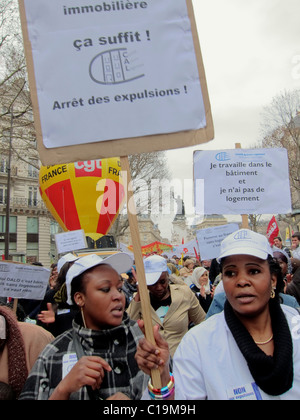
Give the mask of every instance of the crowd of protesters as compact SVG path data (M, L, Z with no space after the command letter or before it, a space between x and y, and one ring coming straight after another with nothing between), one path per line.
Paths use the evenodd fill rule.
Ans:
M300 232L293 235L291 249L283 247L281 238L276 237L272 248L265 236L243 229L228 236L222 243L219 257L211 261L200 261L192 257L154 255L144 259L145 276L149 294L155 344L145 339L143 316L137 273L132 258L125 253L118 253L104 259L94 253L80 258L70 253L65 255L52 265L48 288L43 301L21 301L15 314L3 298L0 304L0 399L59 400L129 399L133 400L146 399L168 400L177 399L300 399L300 317L298 311L300 304ZM153 387L150 374L152 369L159 369L162 387L158 389Z

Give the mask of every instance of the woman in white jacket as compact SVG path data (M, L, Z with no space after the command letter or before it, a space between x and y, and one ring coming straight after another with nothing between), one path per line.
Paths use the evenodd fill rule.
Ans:
M212 317L207 321L189 331L182 340L174 356L175 399L207 399L211 400L230 399L253 399L262 400L285 399L300 400L300 317L294 309L280 305L276 288L278 266L272 256L272 251L266 238L259 234L244 229L230 235L222 243L219 261L222 268L223 281L227 299L223 312ZM164 387L167 380L167 350L159 339L154 347L142 339L136 357L140 367L145 370L157 366L160 370Z

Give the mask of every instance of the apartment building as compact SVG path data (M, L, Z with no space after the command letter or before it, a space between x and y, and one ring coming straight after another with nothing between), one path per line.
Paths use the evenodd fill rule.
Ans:
M32 114L30 110L25 107L28 93L24 91L19 97L17 101L12 102L9 95L1 94L0 113L0 255L4 259L5 248L6 214L8 195L8 181L10 176L9 243L9 259L16 261L30 263L39 261L48 268L57 257L54 239L54 234L62 231L45 206L39 194L39 162L36 147L35 133Z

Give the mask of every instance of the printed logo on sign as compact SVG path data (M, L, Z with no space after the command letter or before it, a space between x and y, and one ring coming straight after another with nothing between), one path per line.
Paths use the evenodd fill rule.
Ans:
M129 82L144 77L145 75L140 73L140 68L144 65L138 62L138 58L135 53L129 53L126 48L121 48L103 52L94 57L89 67L90 77L94 82L105 85L114 85ZM128 39L134 40L134 36L132 32L121 33L116 37L121 43L124 38L124 42L128 42ZM139 34L136 32L135 37Z
M89 176L94 177L102 177L102 164L101 160L94 160L90 161L77 162L74 164L75 170L75 176L78 177L85 177Z
M231 160L231 158L229 154L225 152L222 152L218 153L215 157L215 159L218 161L227 161Z
M5 264L0 264L0 272L9 272L9 266Z

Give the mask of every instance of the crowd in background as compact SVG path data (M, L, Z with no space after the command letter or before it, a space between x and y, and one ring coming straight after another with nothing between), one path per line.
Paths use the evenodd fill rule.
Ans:
M76 327L81 335L87 317L89 325L100 321L94 321L92 313L83 313L86 303L82 285L77 285L77 292L71 296L70 285L75 278L83 281L85 273L95 269L104 262L98 260L92 261L91 256L79 258L71 253L61 257L57 263L52 264L48 287L43 301L19 301L16 317L10 308L6 298L0 298L0 399L17 399L21 396L30 399L41 398L41 391L34 389L33 375L27 379L41 351L56 338L64 337L65 342L61 350L65 366L73 367L71 360L65 358L64 353L73 341L70 331ZM192 329L214 315L223 312L226 300L222 276L222 269L217 259L201 261L191 256L181 256L175 255L171 257L154 255L147 258L145 264L146 280L150 298L153 325L156 325L162 339L168 344L169 354L173 357L184 336ZM143 319L136 270L134 262L125 260L126 271L120 270L116 279L117 289L124 297L124 305L119 304L114 307L114 319L118 320L124 309L125 328L116 332L111 328L110 333L117 334L110 338L106 332L105 340L113 339L113 345L107 344L110 350L101 351L101 355L106 361L119 354L117 348L121 343L124 332L131 337L129 344L135 350L141 334L137 332L134 321L138 321L140 326ZM280 269L277 279L277 290L282 303L296 309L300 306L300 232L293 235L291 249L283 246L280 237L275 238L272 253ZM136 386L145 387L145 377L139 374L133 360L134 356L127 348L128 359L120 360L115 368L114 384L106 384L103 396L124 395L124 386L115 379L124 368L124 364L132 365L132 380ZM54 396L71 395L72 386L61 380L67 390L55 388ZM78 399L95 398L95 389L86 387L86 392L79 393L76 389ZM99 383L103 384L105 375L110 372L111 366L102 362ZM141 399L141 391L125 387L132 398ZM96 338L90 332L88 337L81 338L92 342ZM53 390L48 382L43 394L49 398L46 389ZM93 354L93 342L89 350L85 348L87 354ZM92 355L88 363L96 363ZM80 383L79 379L74 375L73 381ZM108 352L116 352L113 357ZM26 381L25 391L21 393ZM113 275L109 272L108 277Z

